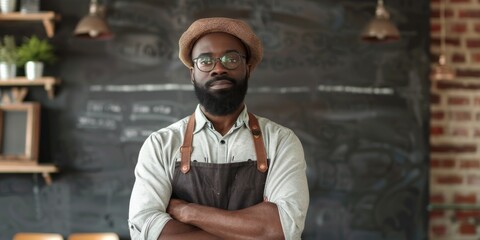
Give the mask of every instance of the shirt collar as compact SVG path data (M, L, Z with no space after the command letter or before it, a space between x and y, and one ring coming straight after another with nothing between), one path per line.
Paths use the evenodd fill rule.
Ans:
M196 133L201 130L205 127L213 127L212 123L208 120L200 108L200 104L198 104L195 111L195 117L196 121L195 126L194 133ZM248 119L249 121L247 108L246 104L244 108L242 111L236 121L234 127L238 127L239 126L244 125L248 128L249 128L248 123Z

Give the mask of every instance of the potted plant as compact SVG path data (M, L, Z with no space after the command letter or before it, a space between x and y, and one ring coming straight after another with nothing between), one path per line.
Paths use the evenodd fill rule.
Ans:
M16 77L16 73L18 60L18 53L14 37L9 35L5 35L2 42L0 40L0 79L4 80L7 79Z
M35 36L31 36L33 37L27 38L18 48L19 65L25 66L25 71L27 79L32 80L43 76L44 64L51 64L56 61L56 57L54 53L54 49L52 45L46 40L42 40Z

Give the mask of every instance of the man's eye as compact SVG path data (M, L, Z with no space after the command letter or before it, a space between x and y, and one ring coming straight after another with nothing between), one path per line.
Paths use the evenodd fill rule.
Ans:
M199 59L199 63L203 65L211 65L213 61L212 60L211 58L202 58L204 59Z
M237 61L237 59L233 58L226 58L226 60L225 58L226 62L231 63L236 63Z
M223 57L222 61L225 63L235 63L239 60L238 59L234 57L230 57L224 56L226 57Z

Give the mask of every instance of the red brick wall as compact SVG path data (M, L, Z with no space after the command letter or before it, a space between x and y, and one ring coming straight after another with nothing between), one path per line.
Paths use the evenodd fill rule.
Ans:
M442 26L440 19L440 0L431 0L431 46L432 64L436 63L440 52L440 39L442 27L446 32L446 54L449 65L456 69L457 75L453 81L432 81L431 85L430 154L430 204L448 206L443 209L435 208L430 211L429 240L470 240L478 240L480 235L480 0L444 0L446 15L445 26ZM453 205L461 205L467 208L451 207ZM471 207L479 206L478 210Z

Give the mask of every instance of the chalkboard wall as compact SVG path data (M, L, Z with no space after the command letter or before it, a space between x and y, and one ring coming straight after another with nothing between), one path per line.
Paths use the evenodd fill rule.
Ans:
M303 239L354 240L411 240L427 238L426 221L428 150L429 85L428 80L429 2L425 0L398 0L384 1L401 33L401 40L384 44L364 43L359 38L362 29L374 15L376 0L272 0L266 1L244 0L191 0L169 1L140 0L136 1L118 0L103 1L108 7L107 18L116 36L107 42L73 38L72 32L79 19L88 12L88 0L50 0L41 2L41 9L54 11L61 15L61 21L56 23L56 35L50 40L56 47L60 61L47 68L47 73L62 79L55 99L49 100L41 88L31 89L26 100L41 102L42 108L40 162L56 164L62 171L54 175L52 186L47 186L39 176L27 174L0 174L0 239L10 239L15 232L24 231L60 232L65 236L73 232L115 231L125 239L129 238L127 223L129 197L134 180L133 172L140 146L150 132L168 125L193 112L197 102L186 69L177 58L177 42L180 35L194 19L212 16L231 16L249 21L266 46L264 60L252 75L247 100L249 110L293 129L302 141L305 150L311 199ZM1 22L1 34L14 34L18 39L33 34L46 38L41 23Z

